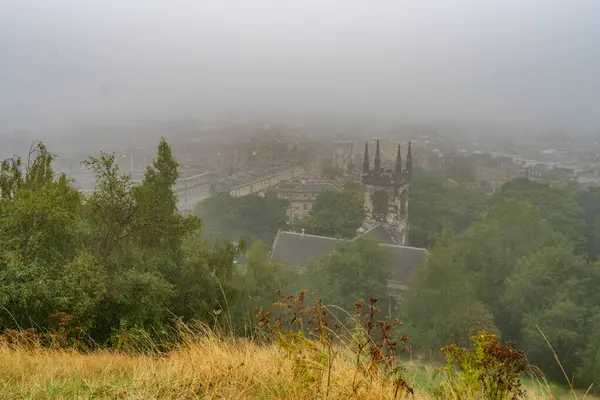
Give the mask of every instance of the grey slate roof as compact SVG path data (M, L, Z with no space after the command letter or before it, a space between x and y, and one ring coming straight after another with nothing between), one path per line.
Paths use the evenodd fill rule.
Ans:
M332 252L338 239L328 237L290 232L280 230L275 237L272 248L271 257L275 257L280 259L285 262L301 267L305 267L312 261L326 256Z
M379 242L379 243L384 244L396 245L397 243L386 229L380 224L379 224L364 232L364 234L371 236Z
M301 267L305 267L312 261L325 257L333 251L338 240L334 238L293 232L279 231L274 241L271 254L271 258L275 257L285 262ZM426 254L426 249L391 244L381 243L380 246L384 246L390 250L393 261L393 274L391 280L398 282L406 283L410 276L411 271L419 264Z

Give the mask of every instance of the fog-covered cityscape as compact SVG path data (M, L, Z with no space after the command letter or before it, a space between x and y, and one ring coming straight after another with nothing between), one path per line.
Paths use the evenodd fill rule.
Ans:
M596 399L600 394L600 297L600 78L600 2L591 0L322 1L130 1L4 0L0 8L0 398L247 399L397 399Z

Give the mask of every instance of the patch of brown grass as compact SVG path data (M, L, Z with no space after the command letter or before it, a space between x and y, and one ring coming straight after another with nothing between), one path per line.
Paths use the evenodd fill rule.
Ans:
M185 344L178 349L164 355L137 355L107 350L96 351L86 354L71 350L47 349L37 346L27 346L21 347L6 343L0 343L0 399L203 399L350 399L394 399L395 384L383 375L368 377L359 374L356 393L352 390L355 377L355 366L351 355L336 357L332 366L330 387L328 398L325 380L310 386L294 377L294 361L285 357L285 352L274 345L268 345L207 333L184 337ZM425 388L414 385L415 395L400 394L397 398L430 399ZM528 398L539 399L554 398L539 390L528 390ZM449 392L446 398L451 399L455 397Z
M85 354L67 350L33 349L17 348L4 345L0 347L0 398L78 398L163 399L225 398L230 399L301 399L324 398L326 392L322 384L315 386L298 385L294 378L292 361L284 357L282 351L275 346L207 335L198 338L179 349L163 356L129 355L106 350ZM354 366L350 360L338 359L333 366L329 398L392 399L394 391L393 383L383 378L363 379L356 394L352 393L352 381L354 377Z

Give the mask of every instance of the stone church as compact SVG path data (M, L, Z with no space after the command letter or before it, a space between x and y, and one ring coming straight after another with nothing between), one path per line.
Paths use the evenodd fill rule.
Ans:
M383 170L379 144L377 140L373 168L370 164L368 144L365 144L365 149L361 179L365 190L365 222L356 234L370 236L379 242L380 246L389 250L392 257L392 275L388 283L388 293L392 299L401 301L411 274L426 255L425 249L408 246L408 195L412 172L412 159L411 146L409 141L404 169L402 164L401 149L399 145L394 169ZM280 230L276 235L270 256L301 268L305 267L313 261L326 256L333 251L339 239L323 236Z
M402 165L401 146L398 146L394 169L382 169L379 140L377 140L373 167L370 166L368 143L365 143L365 148L362 172L362 182L365 186L365 206L366 214L365 225L368 230L379 225L388 232L395 244L402 245L408 245L408 213L409 189L412 173L412 154L411 145L409 141L405 169Z

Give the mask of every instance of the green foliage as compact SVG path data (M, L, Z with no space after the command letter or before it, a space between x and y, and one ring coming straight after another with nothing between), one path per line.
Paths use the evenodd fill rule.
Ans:
M326 191L318 195L310 217L304 221L300 221L299 225L306 230L307 233L332 237L351 238L356 237L357 230L363 222L365 217L364 200L362 193L355 191Z
M580 192L577 197L578 202L583 210L583 216L585 223L584 234L585 246L584 250L587 254L589 260L593 261L597 260L600 253L600 188L590 188L586 191Z
M78 229L82 197L63 176L55 176L50 167L53 158L41 143L32 148L28 164L24 166L19 158L2 163L2 196L0 203L0 305L5 311L0 314L0 323L6 327L29 327L32 322L47 323L49 315L59 308L68 306L66 299L84 302L94 301L94 296L86 298L87 294L81 290L76 274L88 275L93 273L89 260L84 263ZM88 307L81 307L82 312L89 311ZM88 317L83 314L78 314L83 319Z
M354 240L348 241L340 241L336 246L333 252L325 258L310 265L306 272L309 287L316 296L326 298L329 302L346 310L352 310L357 300L367 301L371 296L387 300L387 285L392 273L392 259L389 250L380 245L372 238L365 236L360 236ZM387 301L382 301L384 307Z
M467 274L466 265L461 244L457 238L447 232L443 236L439 244L435 246L427 256L426 259L412 279L406 305L407 321L416 326L415 343L427 349L437 349L448 343L465 344L465 339L483 329L493 332L497 331L491 309L476 298L476 288L473 282L464 278Z
M40 142L33 146L26 165L18 158L4 161L0 167L0 291L0 323L2 327L52 329L55 324L49 315L68 315L74 326L86 331L88 337L98 343L109 341L115 331L121 329L126 320L127 330L160 332L175 315L184 318L200 317L207 320L216 308L222 309L225 295L233 296L233 262L242 247L229 243L210 246L199 238L200 221L194 217L183 217L178 211L173 187L178 176L177 164L167 143L163 138L158 147L157 156L140 185L134 186L129 176L119 172L114 155L102 153L83 162L96 176L97 189L85 198L65 177L54 175L51 166L54 158Z
M235 282L244 290L245 304L248 311L256 307L263 308L267 308L280 299L276 292L281 291L288 292L292 290L291 286L299 279L299 274L297 268L291 267L283 264L276 260L270 260L268 250L261 241L256 241L251 244L249 251L245 255L245 263L236 269Z
M417 271L411 283L406 310L409 319L418 329L417 340L429 348L438 348L449 341L460 344L463 339L481 329L494 332L498 328L504 333L513 334L521 328L514 324L513 310L505 308L501 300L507 282L515 269L518 260L544 247L560 242L561 236L557 236L543 219L534 205L512 199L503 199L489 209L483 217L459 235L444 234Z
M437 178L429 177L418 177L413 179L410 189L409 218L410 233L409 237L412 246L428 248L435 242L435 238L446 228L450 227L458 232L466 229L475 218L483 211L486 204L484 196L479 190L467 189L461 186L445 184Z
M578 377L584 382L595 385L599 383L600 371L600 336L596 334L600 329L600 314L596 309L596 314L588 320L588 329L583 348L579 353L581 360L576 372Z
M537 182L536 182L524 177L520 177L512 180L502 185L501 190L502 192L506 192L511 190L522 191L541 189L548 186Z
M455 345L445 346L442 350L446 357L447 363L443 370L445 378L440 387L436 392L440 398L447 398L447 393L451 393L453 398L462 399L472 398L482 393L484 399L497 400L525 398L525 393L521 388L520 375L527 370L528 366L524 353L516 349L514 342L507 342L504 346L498 343L496 335L482 331L471 337L472 349L461 348Z
M276 192L268 191L264 197L255 194L239 197L233 197L226 193L222 193L212 197L199 204L194 213L201 218L204 224L205 232L219 234L225 237L237 240L243 237L254 237L266 243L271 243L276 234L277 230L286 226L288 205L287 200L278 198Z
M484 329L521 342L531 363L540 366L550 379L564 380L564 373L555 360L556 355L568 376L575 374L577 385L589 385L597 379L590 371L598 371L598 341L594 339L597 333L600 298L596 289L600 283L600 272L597 265L588 261L596 258L596 234L600 212L598 191L592 190L574 196L566 191L520 181L504 187L503 192L484 204L480 216L472 221L468 228L456 234L438 233L443 227L432 224L424 231L432 232L437 238L425 261L414 274L405 308L407 320L414 325L415 341L427 355L435 355L431 351L448 342L464 345L464 338L476 329ZM421 203L437 204L433 201L442 189L430 180L428 189L424 190ZM421 211L413 198L411 202L411 218L428 214ZM419 194L418 181L413 184L413 193ZM551 351L540 331L545 334L552 347ZM415 239L414 223L411 230Z
M563 234L575 245L577 249L583 249L585 242L584 238L585 224L583 216L583 210L574 197L567 191L542 186L541 188L531 188L527 190L509 190L503 187L503 191L499 199L515 199L526 202L537 206L542 217L548 222L552 229Z
M227 318L229 304L234 304L239 298L241 294L239 288L233 283L234 267L234 262L245 249L244 241L238 245L220 240L214 243L209 243L198 234L185 238L183 246L185 258L174 281L178 289L172 304L172 312L188 321L195 319L212 322L216 319Z
M570 245L564 244L559 246L547 247L521 260L507 283L504 299L506 309L511 311L513 325L521 327L520 339L531 358L546 366L545 371L550 377L561 379L562 373L547 345L541 338L540 329L550 341L554 351L566 370L573 372L583 363L582 356L584 345L594 333L592 321L598 313L598 296L594 287L600 283L600 266L588 264L583 257L575 255Z

